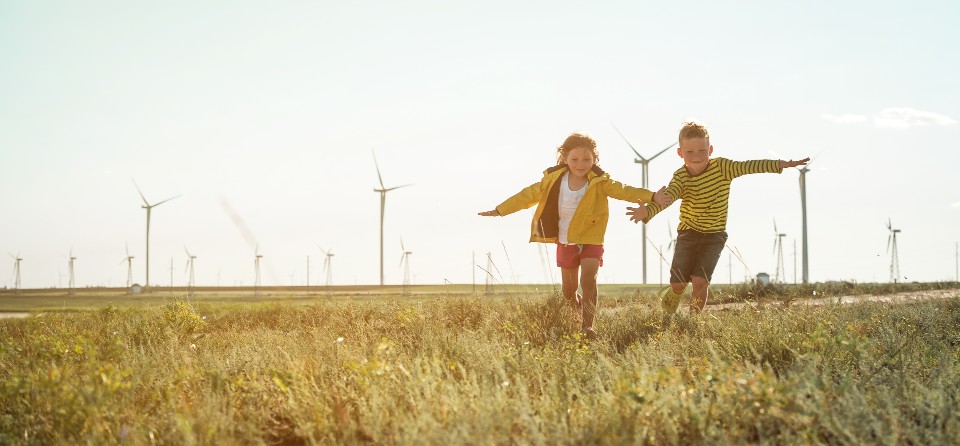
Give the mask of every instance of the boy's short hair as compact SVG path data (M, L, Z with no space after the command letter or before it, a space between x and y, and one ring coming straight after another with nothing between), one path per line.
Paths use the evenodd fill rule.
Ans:
M709 146L709 132L706 126L701 123L694 121L684 122L679 134L678 142L682 142L684 139L697 138L704 138Z
M558 164L565 164L566 155L572 150L578 148L585 148L591 151L594 157L594 163L599 164L599 154L597 148L597 142L591 137L585 133L575 132L566 138L562 145L557 148L557 160Z

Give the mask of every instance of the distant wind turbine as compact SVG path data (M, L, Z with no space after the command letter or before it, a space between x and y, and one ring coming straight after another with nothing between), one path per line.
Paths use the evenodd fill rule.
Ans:
M611 123L616 131L621 136L637 157L634 162L641 164L642 170L642 176L641 187L649 190L648 180L649 176L649 163L656 158L671 148L678 144L676 141L649 158L642 156L632 145L613 123ZM642 249L642 274L643 284L647 284L647 246L648 242L646 234L646 225L642 225L641 229L643 242Z
M153 204L149 203L142 192L139 188L135 180L134 179L134 184L144 203L141 207L146 210L146 245L145 262L146 266L145 287L150 287L150 281L150 230L151 212L153 208L180 196L181 195L174 196Z
M126 282L126 288L130 288L132 284L132 261L135 257L130 255L128 245L125 244L125 251L126 255L124 259L120 263L126 262L128 266L128 270Z
M897 234L902 231L899 229L894 229L889 218L886 226L890 233L888 237L887 253L891 253L890 278L893 283L898 283L900 274L899 269L897 242ZM890 250L892 245L892 251Z
M325 255L323 266L323 270L325 278L325 286L328 287L332 286L333 282L332 269L332 258L334 255L331 248L325 250L318 247Z
M188 281L188 289L195 287L195 274L194 265L196 256L192 255L186 247L184 246L187 257L187 261L185 267L185 272L189 272Z
M14 284L14 288L18 294L21 287L21 281L20 264L22 260L19 253L15 256L8 253L15 261L13 269Z
M75 274L74 263L77 258L73 255L71 247L69 258L68 267L69 273L68 292L69 296L74 294L75 280Z
M403 282L404 290L404 294L408 293L407 289L410 285L410 257L413 253L412 251L408 251L405 247L401 237L401 245L402 255L400 261L400 265L404 270L404 277Z
M385 201L387 192L412 185L409 184L388 188L384 185L377 161L374 152L373 156L380 186L379 189L374 188L374 191L380 193L380 286L384 285L384 235L383 231L384 225L384 221Z
M261 285L261 272L260 265L262 256L259 252L259 244L257 244L255 250L255 293L259 293L259 288Z
M777 261L774 282L779 283L785 282L784 264L782 246L782 238L787 235L778 231L775 219L773 220L774 232L775 237L773 251L776 256Z

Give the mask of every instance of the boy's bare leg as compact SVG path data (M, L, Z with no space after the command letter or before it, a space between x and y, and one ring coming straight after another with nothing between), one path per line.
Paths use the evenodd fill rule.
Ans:
M577 297L577 290L579 286L579 268L561 268L562 280L562 292L567 301L575 308L578 308Z
M681 294L685 291L687 284L685 283L670 283L671 287L673 291L677 294Z
M708 297L708 293L709 283L706 278L697 276L692 276L693 287L690 305L690 310L691 314L697 314L704 310Z
M581 264L580 279L583 292L583 300L582 304L583 312L583 330L591 329L595 318L598 296L597 277L599 266L599 259L589 258L581 259Z

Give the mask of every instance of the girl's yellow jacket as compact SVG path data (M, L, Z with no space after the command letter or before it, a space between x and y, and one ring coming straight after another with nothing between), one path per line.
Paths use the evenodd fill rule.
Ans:
M608 197L636 203L640 201L649 202L653 200L653 193L646 189L631 187L611 179L610 175L595 165L588 175L587 189L572 218L568 233L568 241L572 244L589 244L602 245L605 232L609 217ZM541 181L533 184L498 205L496 209L502 217L537 204L531 228L531 242L558 243L559 221L559 196L560 178L569 171L566 165L557 165L546 170Z

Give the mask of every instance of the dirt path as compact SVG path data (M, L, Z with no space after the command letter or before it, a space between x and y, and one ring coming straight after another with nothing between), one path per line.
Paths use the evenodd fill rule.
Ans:
M21 312L0 312L0 319L15 318L22 318L26 317L30 314L29 313Z
M766 307L801 306L817 306L840 303L847 304L870 301L875 302L908 303L912 303L923 300L955 298L960 297L960 289L951 289L947 290L930 290L877 295L865 295L802 299L797 299L784 303L778 300L762 300L758 302L731 303L708 305L707 309L715 311L737 309L747 306L758 309Z

